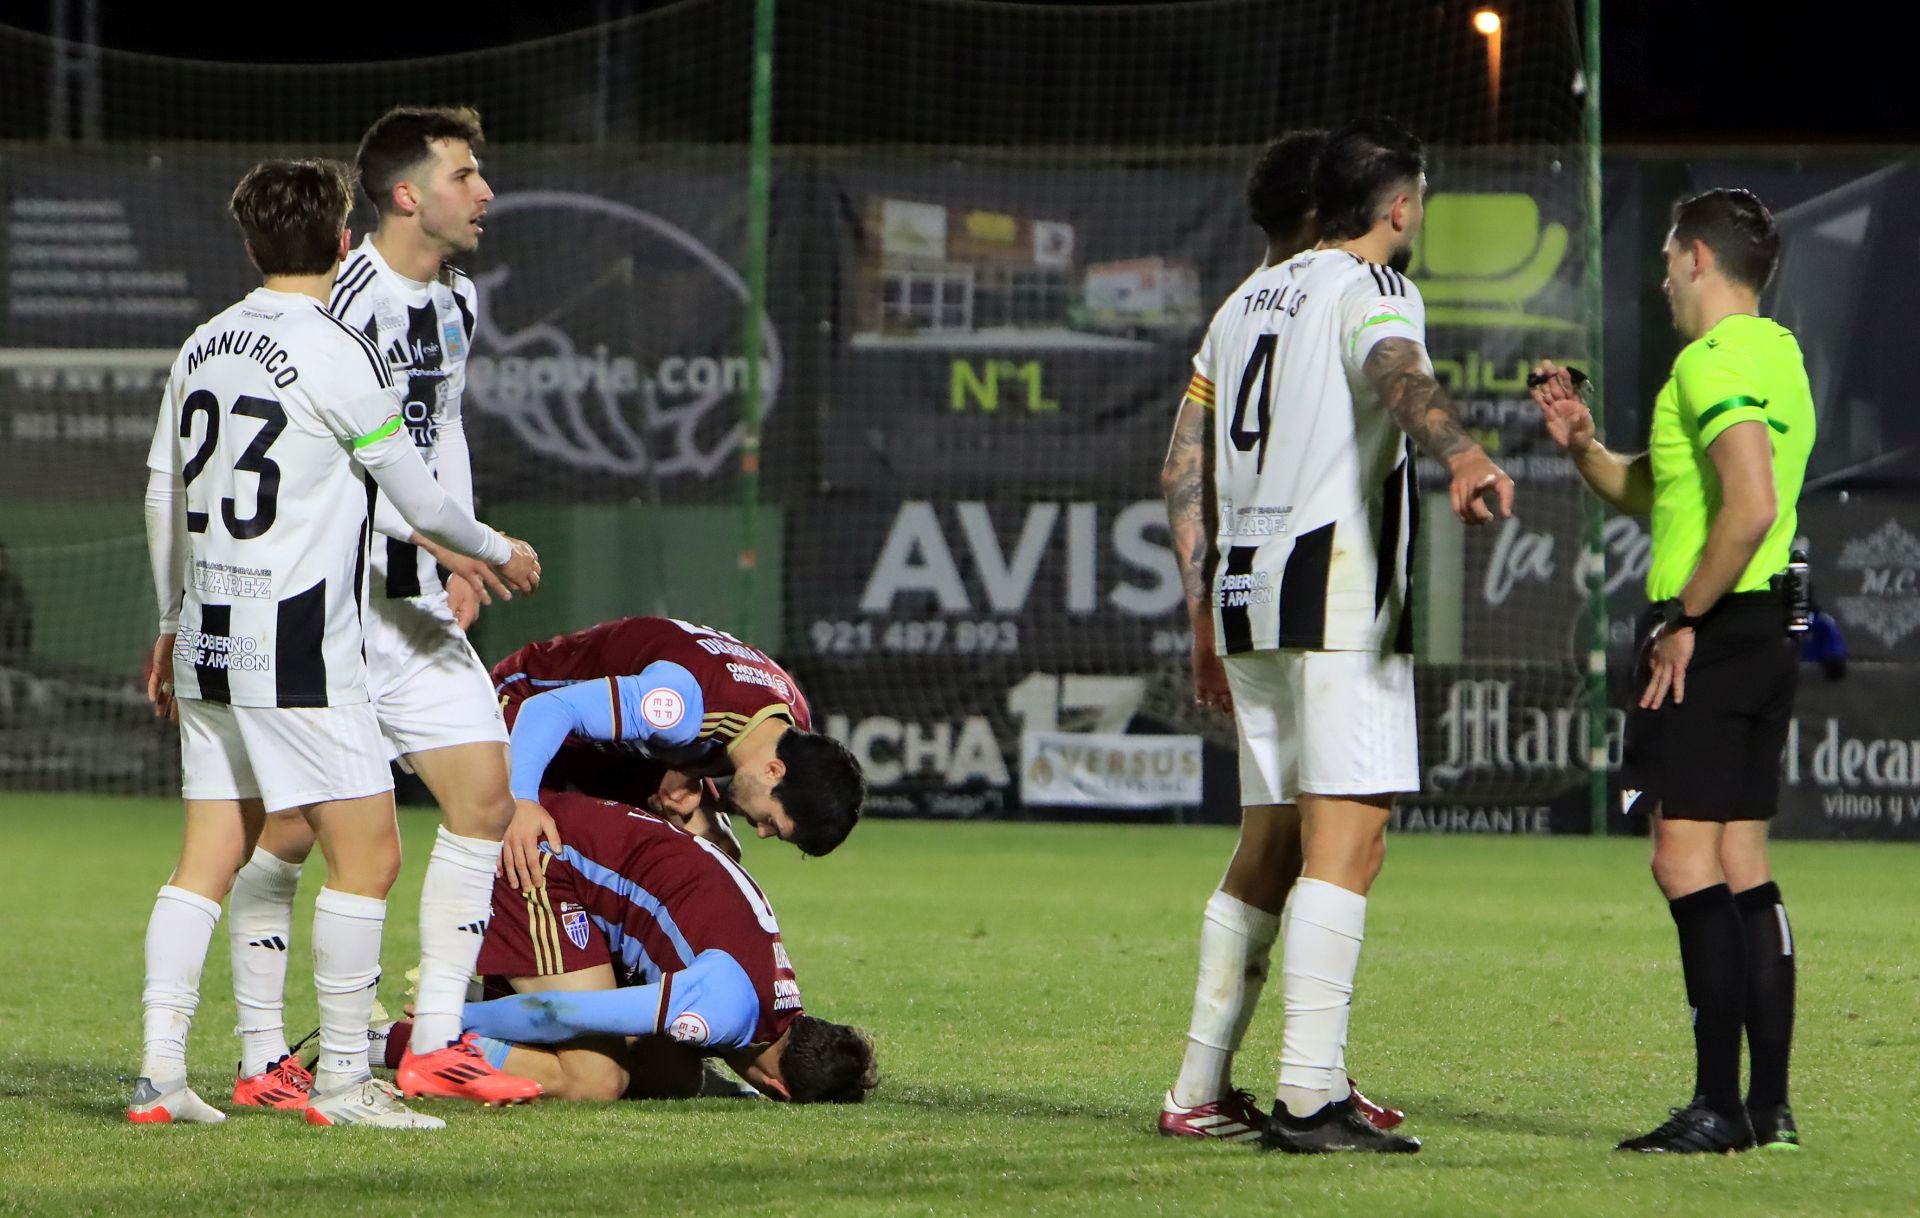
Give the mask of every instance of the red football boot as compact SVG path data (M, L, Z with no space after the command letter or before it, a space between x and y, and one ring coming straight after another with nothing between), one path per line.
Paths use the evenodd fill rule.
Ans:
M1167 1137L1205 1138L1229 1141L1257 1141L1267 1121L1267 1115L1259 1109L1252 1093L1238 1089L1224 1098L1188 1108L1177 1105L1170 1090L1165 1096L1158 1122L1158 1133Z
M281 1057L260 1074L237 1079L231 1100L236 1106L292 1110L305 1109L310 1100L314 1076L290 1053Z
M1365 1120L1377 1130L1384 1131L1393 1130L1405 1120L1405 1111L1380 1105L1363 1095L1350 1077L1349 1086L1356 1107Z
M403 1055L396 1079L400 1090L406 1097L427 1096L463 1099L487 1105L501 1105L528 1102L543 1094L539 1083L506 1072L488 1062L476 1043L476 1035L468 1032L450 1046L422 1055L415 1055L410 1048Z

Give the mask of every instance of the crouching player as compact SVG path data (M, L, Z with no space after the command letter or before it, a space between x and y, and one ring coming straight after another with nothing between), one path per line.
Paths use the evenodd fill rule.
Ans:
M645 811L579 794L546 791L541 798L565 845L542 856L545 884L517 890L501 878L478 964L491 992L516 995L467 1005L463 1021L493 1065L541 1084L548 1099L688 1098L701 1092L703 1056L719 1056L761 1093L790 1102L860 1102L876 1082L872 1044L854 1028L807 1016L772 907L751 877L713 844ZM403 1029L395 1027L389 1043L404 1043Z
M506 835L502 869L519 888L537 884L540 840L557 849L562 841L539 802L541 790L567 788L637 806L650 806L665 767L699 778L731 778L725 805L748 820L760 837L780 837L811 856L826 855L853 831L865 793L860 765L842 744L812 729L808 700L792 677L765 653L724 632L667 617L630 617L524 647L496 664L492 674L511 735L514 820ZM739 848L718 817L708 836L737 858Z

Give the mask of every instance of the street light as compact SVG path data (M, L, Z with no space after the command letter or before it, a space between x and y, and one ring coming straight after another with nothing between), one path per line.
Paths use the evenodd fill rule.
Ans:
M1500 76L1502 33L1502 21L1499 13L1491 8L1480 8L1472 16L1473 29L1487 41L1488 91L1493 134L1497 136L1500 92Z

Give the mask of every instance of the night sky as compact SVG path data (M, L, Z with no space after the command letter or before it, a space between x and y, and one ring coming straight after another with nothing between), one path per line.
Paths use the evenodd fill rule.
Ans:
M1910 44L1880 16L1833 21L1834 14L1869 11L1869 5L1779 6L1795 14L1787 21L1760 14L1774 7L1721 0L1603 0L1603 125L1609 143L1908 143L1920 141L1920 93L1913 88ZM573 30L606 19L666 6L669 0L543 0L539 3L413 8L421 17L380 26L349 20L346 9L311 18L298 39L278 35L269 42L274 57L285 57L297 44L308 61L331 62L428 55L506 44ZM184 21L177 6L102 0L102 42L110 47L195 58L255 62L263 59L256 5L203 0ZM48 0L4 0L0 21L42 31L48 29ZM1460 8L1463 22L1472 0L1436 0L1436 8ZM1527 5L1533 0L1495 0L1494 7ZM1523 54L1525 48L1509 45L1508 56Z

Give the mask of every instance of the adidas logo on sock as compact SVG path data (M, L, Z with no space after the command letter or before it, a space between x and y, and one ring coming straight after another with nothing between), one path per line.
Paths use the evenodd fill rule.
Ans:
M477 935L484 935L487 927L487 920L480 920L463 925L459 929L464 932L473 933Z
M266 948L271 950L282 951L288 950L287 944L282 937L276 935L250 942L247 946Z

